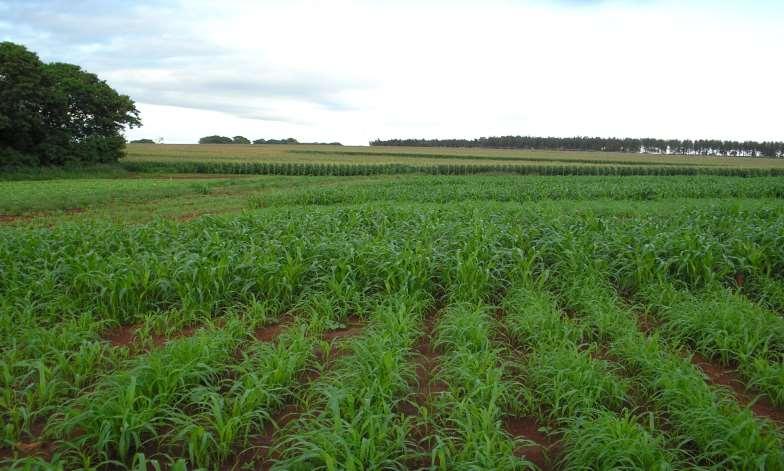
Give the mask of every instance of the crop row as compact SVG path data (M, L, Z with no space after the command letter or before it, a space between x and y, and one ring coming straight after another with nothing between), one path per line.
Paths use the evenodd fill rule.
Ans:
M385 164L326 164L263 162L213 162L181 161L174 162L134 161L123 161L121 166L128 171L141 172L236 174L317 176L321 175L344 176L395 174L470 175L490 173L500 173L520 175L602 175L635 176L707 175L752 177L784 175L784 169L766 168L749 168L662 166L568 165L526 165L504 164L449 164L413 165L389 163Z

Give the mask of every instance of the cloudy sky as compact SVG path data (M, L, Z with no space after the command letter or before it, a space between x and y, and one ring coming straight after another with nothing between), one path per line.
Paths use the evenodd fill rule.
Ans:
M340 141L347 144L365 144L372 138L409 137L474 137L503 134L784 140L784 33L784 4L781 0L693 1L625 0L483 0L253 1L151 0L0 0L0 39L23 43L46 60L77 63L136 100L145 126L129 131L128 138L164 138L165 142L187 143L209 134L271 138L294 137L302 141Z

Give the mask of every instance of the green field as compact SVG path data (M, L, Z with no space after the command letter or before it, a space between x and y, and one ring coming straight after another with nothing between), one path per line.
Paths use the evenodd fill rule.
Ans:
M784 469L784 178L767 176L595 176L386 174L357 176L160 174L124 169L0 182L0 467L15 469L503 469ZM628 155L588 154L600 163L582 163L578 154L472 150L427 150L450 157L403 157L372 148L351 156L352 148L264 146L153 146L129 146L129 162L256 160L287 165L286 159L324 159L318 164L363 165L379 157L386 164L455 160L454 165L504 158L578 159L561 165L634 165L631 160L705 166L760 166L779 162ZM530 161L496 160L501 165L530 165ZM418 154L425 150L397 148L395 152Z
M597 152L571 152L482 149L379 147L351 147L324 145L164 145L137 144L128 146L127 157L122 160L123 167L133 172L170 172L290 175L333 175L346 176L388 174L412 174L461 175L486 174L567 175L692 175L701 174L731 176L784 176L784 159L774 159L632 154Z

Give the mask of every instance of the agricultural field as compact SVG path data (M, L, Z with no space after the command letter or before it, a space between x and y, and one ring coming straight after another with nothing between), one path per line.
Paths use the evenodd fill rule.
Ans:
M520 172L545 172L531 167L565 167L574 171L574 167L600 167L594 171L606 174L601 169L620 167L629 169L643 167L678 169L685 172L700 169L731 169L784 170L784 160L777 159L701 156L657 155L610 152L552 151L484 149L467 148L365 147L322 145L191 145L129 144L124 162L133 169L154 168L154 164L174 164L195 163L219 165L224 164L228 168L237 168L235 164L270 165L293 164L305 171L309 171L307 166L383 166L416 167L418 171L434 166L453 167L466 167L485 166L487 171L515 169ZM403 173L402 169L393 173Z
M288 469L493 469L784 469L784 179L779 177L679 176L362 175L356 176L158 174L125 170L115 174L0 182L0 467L11 469ZM162 148L179 158L172 146L130 146L130 161Z

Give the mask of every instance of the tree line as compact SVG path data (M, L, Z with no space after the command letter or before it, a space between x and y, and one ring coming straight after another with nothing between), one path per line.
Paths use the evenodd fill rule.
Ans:
M733 156L754 157L784 158L784 142L775 142L704 140L688 140L645 138L568 137L499 136L474 139L404 139L374 140L369 143L373 146L459 147L517 149L622 152L660 154Z
M296 139L292 138L278 139L258 139L251 141L243 136L234 136L233 138L225 136L216 135L201 137L198 142L200 144L277 144L292 144L315 145L343 145L338 142L323 143L319 142L300 142Z
M141 125L138 111L130 97L118 93L94 74L84 71L78 66L65 63L45 63L33 52L21 45L9 42L0 42L0 165L61 165L71 162L92 163L115 162L122 156L125 142L122 132L125 128Z

